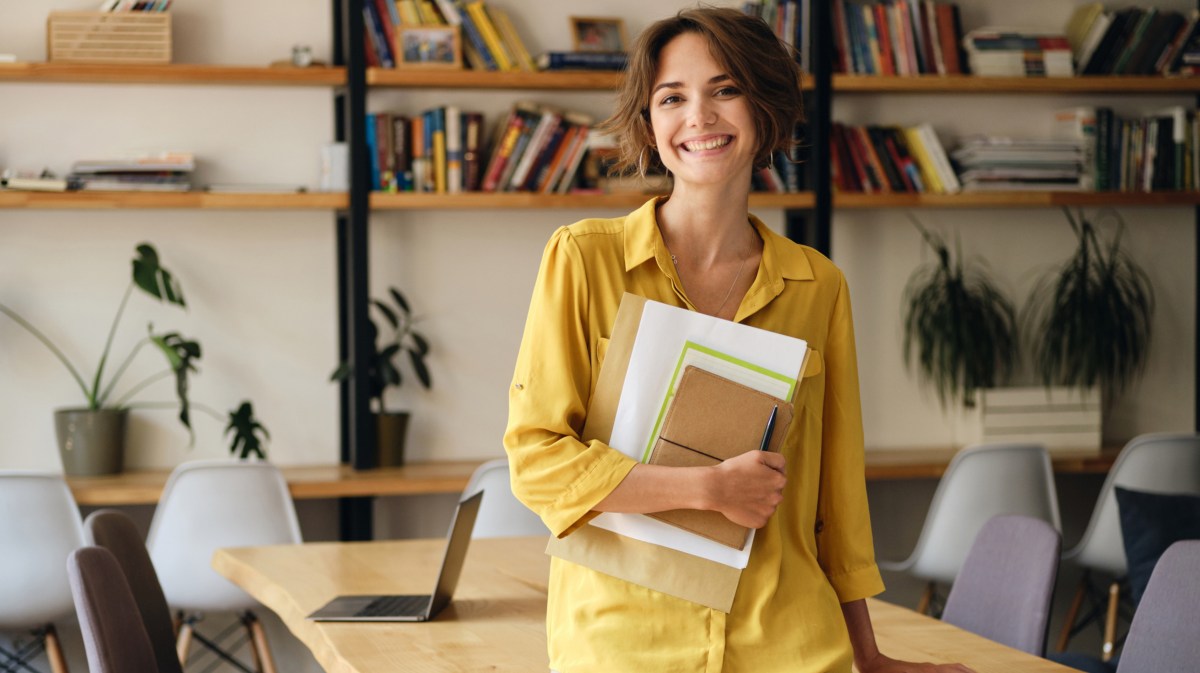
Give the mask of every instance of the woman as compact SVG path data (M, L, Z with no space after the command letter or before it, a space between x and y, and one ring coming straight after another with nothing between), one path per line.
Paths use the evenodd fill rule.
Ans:
M797 64L764 23L730 9L696 9L651 25L635 46L616 112L605 124L621 138L623 166L641 169L660 161L674 176L672 192L623 218L584 220L556 232L545 249L510 393L510 419L505 438L516 495L542 517L554 535L567 535L599 512L653 512L681 508L719 511L732 521L759 529L729 615L556 559L552 563L547 623L551 666L562 673L654 671L794 672L849 671L852 659L862 673L968 669L899 663L878 653L864 600L884 588L874 562L863 472L863 450L854 341L847 287L841 273L824 257L773 233L747 211L751 172L769 162L773 150L790 147L793 127L802 117ZM579 438L622 292L805 339L813 350L795 402L796 413L780 454L752 451L710 468L677 468L640 464L598 441L581 442Z

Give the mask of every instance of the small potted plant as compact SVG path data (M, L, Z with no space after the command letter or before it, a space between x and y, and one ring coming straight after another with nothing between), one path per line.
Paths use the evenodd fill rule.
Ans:
M414 329L414 320L410 306L405 296L396 287L389 287L390 304L374 298L370 303L386 321L387 331L382 333L373 319L368 321L368 332L373 348L368 357L368 389L377 423L377 454L380 467L403 465L407 428L410 416L409 412L388 412L384 405L384 394L389 387L400 387L405 379L401 372L400 361L406 360L420 384L427 390L432 387L432 378L426 362L430 347L424 336ZM343 361L330 377L332 382L341 382L354 375L352 364Z
M944 409L958 402L969 409L975 406L977 389L992 387L1011 374L1018 355L1014 307L981 270L964 268L960 249L955 260L941 237L929 231L914 220L925 241L936 254L937 259L916 269L908 281L904 294L903 311L904 357L906 365L915 368L920 378L934 387Z
M190 411L196 409L222 420L222 416L210 407L192 402L188 396L189 376L197 371L195 364L202 357L200 344L175 332L155 332L151 324L147 329L147 335L138 341L111 375L105 377L116 334L127 305L136 291L181 308L187 307L178 279L162 265L153 245L142 243L136 247L130 282L117 309L94 374L85 380L80 371L48 337L8 306L0 303L0 311L47 347L62 363L77 383L84 397L84 406L55 410L55 423L64 472L72 476L88 476L117 473L122 470L125 426L129 409L177 407L179 419L194 439ZM242 446L242 456L256 452L261 456L261 445L254 431L266 432L254 419L251 403L245 401L239 409L229 413L229 429L235 433L231 452ZM118 392L118 387L123 375L141 351L151 345L165 358L166 368ZM174 378L176 402L136 402L135 397L153 384L167 378Z
M1062 267L1041 279L1026 306L1027 322L1035 331L1035 365L1043 384L1087 388L1098 387L1109 405L1144 368L1148 354L1155 301L1149 277L1120 246L1125 224L1116 211L1103 211L1115 221L1115 231L1109 240L1103 241L1097 231L1096 218L1087 218L1081 208L1074 213L1064 208L1064 213L1077 238L1075 251Z

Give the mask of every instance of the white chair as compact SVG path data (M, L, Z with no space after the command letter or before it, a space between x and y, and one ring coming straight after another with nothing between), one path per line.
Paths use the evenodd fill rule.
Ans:
M1123 594L1122 581L1127 571L1126 560L1114 487L1119 486L1133 490L1163 493L1200 493L1200 434L1148 434L1135 437L1122 450L1106 477L1087 527L1079 543L1064 554L1064 559L1075 563L1085 570L1065 620L1057 645L1058 651L1063 651L1073 635L1103 614L1105 621L1102 652L1105 661L1111 658L1116 644L1116 630ZM1109 577L1107 590L1101 588L1093 578L1094 572ZM1081 620L1078 613L1085 599L1090 597L1093 606Z
M879 567L886 570L905 572L928 582L917 609L924 614L937 598L937 583L952 584L972 544L984 523L996 516L1014 514L1041 519L1061 531L1059 510L1051 464L1045 447L1033 444L990 444L965 448L954 456L937 487L913 553L904 561L879 561Z
M187 462L176 468L170 476L152 520L147 539L147 546L169 605L183 617L177 644L180 660L186 663L192 637L214 653L223 653L221 639L211 640L196 630L195 625L206 612L237 613L247 632L249 646L258 671L274 673L275 667L262 627L252 611L259 604L246 593L214 571L210 565L215 549L230 547L300 543L301 535L292 500L285 480L277 468L267 463L227 460Z
M507 459L502 458L486 462L476 469L462 495L464 499L480 491L485 492L472 537L481 538L549 535L549 531L539 518L519 501L512 493Z
M0 664L6 672L29 668L28 663L44 650L54 673L65 673L67 668L54 623L74 616L74 606L67 571L67 560L72 551L84 545L83 527L79 510L67 485L60 475L28 472L2 471L0 475L0 559L0 631L9 632L34 630L37 636L33 642L12 652L0 647Z

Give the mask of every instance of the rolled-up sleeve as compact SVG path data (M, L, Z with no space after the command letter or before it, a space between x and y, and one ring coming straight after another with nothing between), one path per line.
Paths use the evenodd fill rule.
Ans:
M822 426L822 451L818 509L818 560L841 602L846 603L883 592L884 586L875 562L864 471L864 448L855 342L848 286L839 272L840 284L830 317L830 326L825 351L826 382Z
M592 509L626 477L636 462L600 441L580 441L594 378L592 350L600 332L589 321L589 289L584 257L569 230L564 227L554 233L545 249L533 293L509 395L509 414L504 443L509 459L513 493L544 521L554 535L565 536L594 516Z

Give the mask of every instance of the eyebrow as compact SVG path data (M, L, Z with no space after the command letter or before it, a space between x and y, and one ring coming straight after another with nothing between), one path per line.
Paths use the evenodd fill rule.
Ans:
M683 82L664 82L655 86L651 93L653 95L659 90L665 88L679 88L683 86ZM714 84L726 80L732 80L727 74L720 74L709 79L707 84Z

